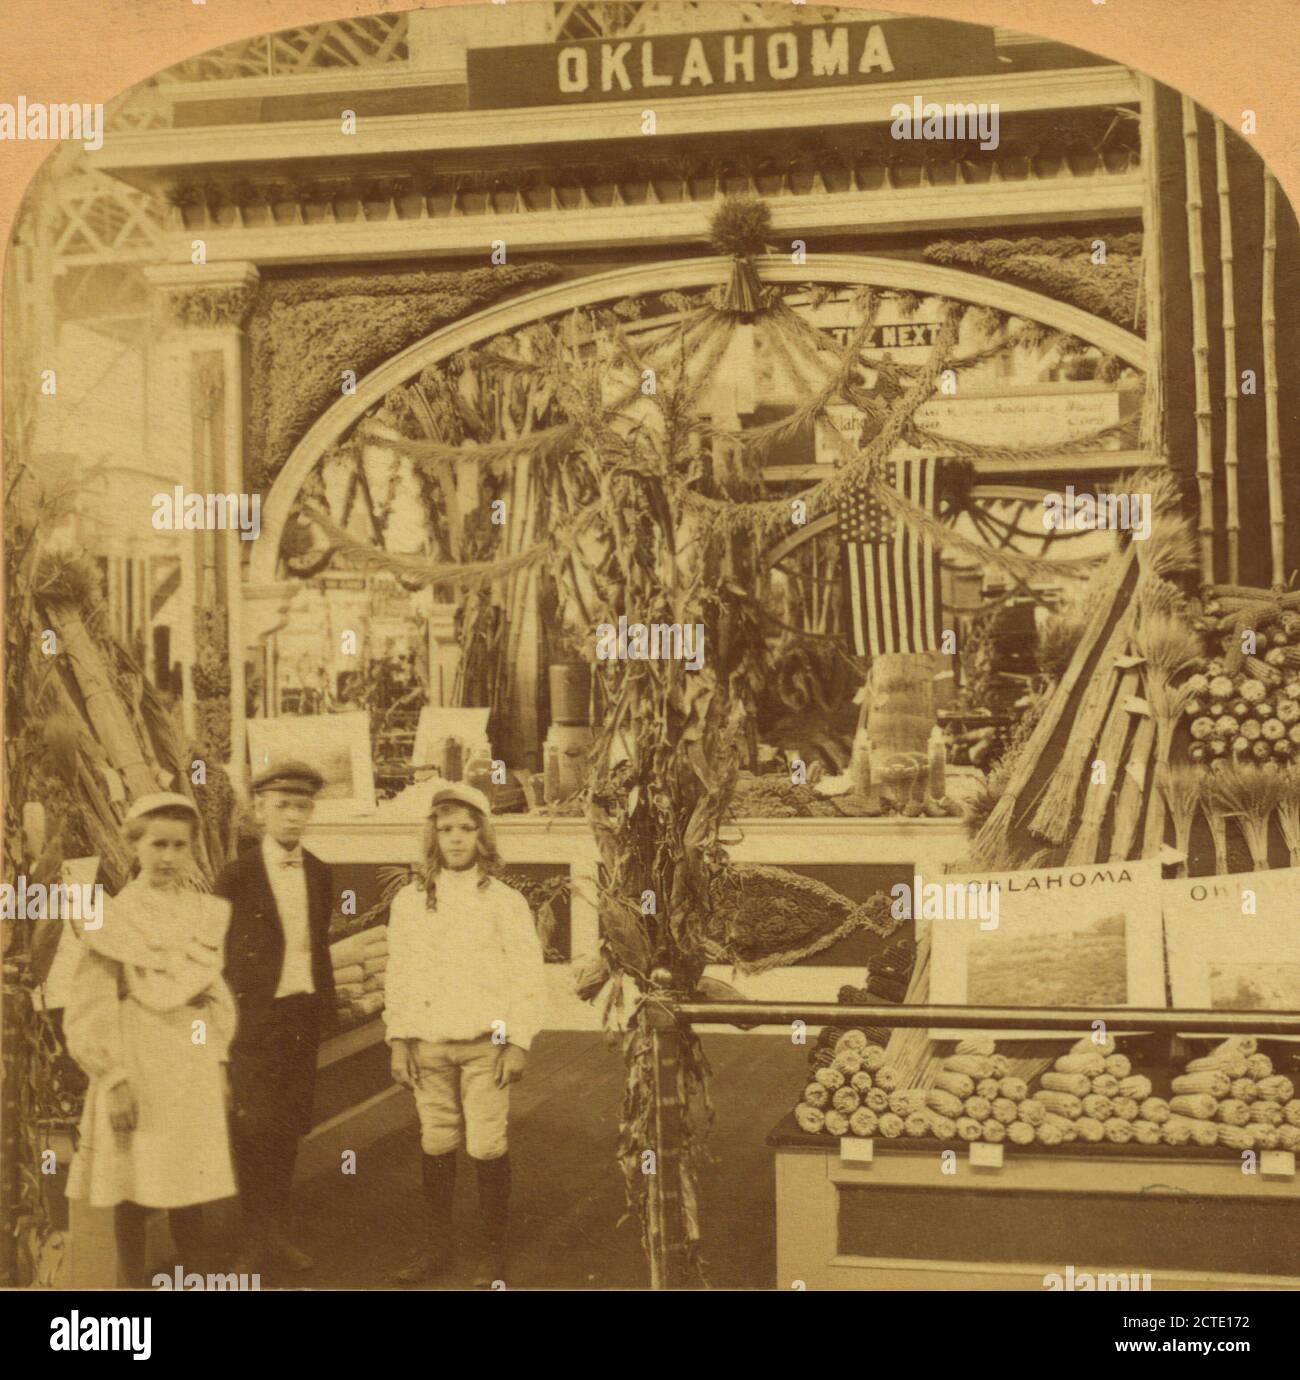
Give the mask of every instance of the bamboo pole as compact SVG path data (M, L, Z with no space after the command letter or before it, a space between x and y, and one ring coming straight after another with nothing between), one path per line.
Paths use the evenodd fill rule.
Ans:
M1145 334L1149 349L1150 363L1144 382L1141 423L1141 447L1154 460L1164 461L1167 450L1166 418L1164 409L1166 360L1164 352L1162 222L1159 161L1157 155L1156 85L1151 77L1139 76L1140 108L1141 169L1143 178L1143 245L1142 252Z
M1239 514L1237 418L1238 392L1234 287L1234 257L1225 124L1216 117L1215 124L1216 173L1219 209L1220 255L1223 305L1225 432L1224 450L1228 579L1232 584L1239 581L1239 550L1240 518Z
M1263 273L1262 310L1265 413L1266 417L1266 454L1271 532L1271 582L1274 588L1284 588L1284 518L1278 412L1278 376L1276 350L1277 183L1273 175L1265 169L1264 182Z
M1203 208L1199 158L1199 135L1195 102L1184 94L1182 105L1190 277L1191 281L1196 434L1196 468L1199 490L1199 516L1200 564L1202 583L1213 581L1213 508L1211 419L1205 261L1202 218Z

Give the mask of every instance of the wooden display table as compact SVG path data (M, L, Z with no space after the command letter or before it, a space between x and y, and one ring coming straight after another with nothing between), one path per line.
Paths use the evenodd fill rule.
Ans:
M1300 1289L1296 1244L1300 1239L1300 1179L1243 1173L1241 1156L1231 1150L1094 1145L1053 1148L1005 1146L1001 1169L972 1168L966 1143L874 1139L871 1163L842 1161L837 1140L801 1133L790 1114L768 1136L776 1154L777 1288L842 1289L1044 1289L1048 1274L1139 1275L1149 1274L1151 1289ZM956 1151L955 1174L942 1173L943 1150Z

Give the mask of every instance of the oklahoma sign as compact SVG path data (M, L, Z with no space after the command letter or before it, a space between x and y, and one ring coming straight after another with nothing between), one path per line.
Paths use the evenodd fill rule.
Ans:
M815 87L860 85L992 72L995 65L991 29L928 19L906 19L879 23L848 22L843 24L604 39L553 45L528 45L470 51L467 56L470 108L495 108L676 97Z

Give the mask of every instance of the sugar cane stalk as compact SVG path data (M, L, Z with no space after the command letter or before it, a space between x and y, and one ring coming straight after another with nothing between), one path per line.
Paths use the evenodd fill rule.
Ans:
M1263 282L1261 315L1263 335L1264 390L1266 425L1266 455L1271 531L1271 576L1273 588L1284 587L1284 518L1278 410L1278 377L1276 348L1277 182L1266 169L1264 176Z
M1219 205L1220 253L1222 284L1222 320L1224 343L1225 430L1224 457L1226 494L1226 521L1228 578L1233 584L1239 580L1239 548L1240 518L1239 514L1237 418L1238 394L1234 284L1234 258L1225 124L1215 119L1217 189Z
M1199 488L1199 515L1200 561L1202 582L1213 581L1213 510L1211 416L1206 291L1206 275L1202 218L1203 208L1199 158L1199 135L1195 103L1188 96L1182 96L1182 121L1184 140L1190 278L1191 282L1195 397L1197 476Z

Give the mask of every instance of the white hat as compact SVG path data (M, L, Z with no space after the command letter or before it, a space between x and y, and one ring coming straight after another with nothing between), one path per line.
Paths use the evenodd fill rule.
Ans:
M159 792L142 796L131 805L124 818L130 820L149 815L164 809L181 809L192 815L196 820L200 819L199 811L193 801L181 794L169 792Z
M430 803L430 815L441 805L458 804L465 805L478 811L486 817L491 815L491 806L487 797L479 790L465 783L446 783L437 788Z

